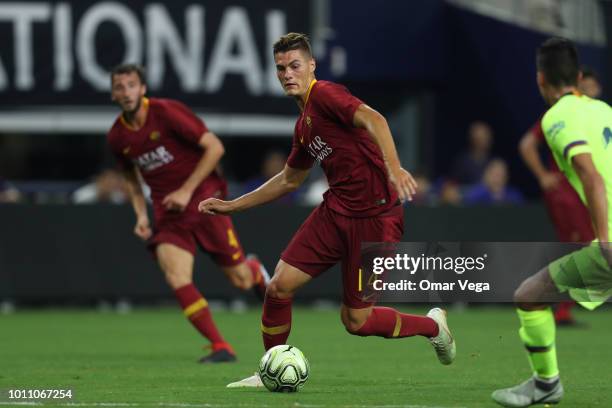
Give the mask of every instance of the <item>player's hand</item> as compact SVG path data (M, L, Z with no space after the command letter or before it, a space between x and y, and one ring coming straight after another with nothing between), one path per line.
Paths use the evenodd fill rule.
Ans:
M212 215L220 214L227 215L233 213L235 210L231 201L224 201L219 199L213 198L209 198L200 202L198 206L198 211L205 214Z
M395 188L399 195L399 200L403 203L407 201L411 201L413 196L416 194L417 184L412 175L407 171L400 167L394 171L389 171L389 177L390 181Z
M137 222L134 228L134 233L140 238L145 241L149 239L152 235L152 231L149 220L147 216L138 217Z
M543 191L550 191L556 189L561 180L562 175L558 173L552 172L547 172L542 175L538 180L541 187Z
M172 211L180 212L184 211L188 204L191 199L192 193L183 189L179 189L169 194L163 199L162 204L167 210Z

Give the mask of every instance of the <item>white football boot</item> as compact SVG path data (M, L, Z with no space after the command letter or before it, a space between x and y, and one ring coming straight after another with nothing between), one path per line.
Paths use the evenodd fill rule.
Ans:
M446 315L446 311L440 308L433 308L427 313L427 317L429 317L437 323L439 331L438 335L429 339L430 342L433 346L440 362L445 365L451 364L454 360L456 356L456 345L453 337L448 327Z
M239 381L230 383L225 387L230 388L254 388L265 387L258 373L254 373L254 375Z
M561 382L558 376L549 380L544 380L533 377L522 383L514 387L507 388L494 391L492 395L493 400L504 407L521 408L537 404L557 404L563 396L564 392Z

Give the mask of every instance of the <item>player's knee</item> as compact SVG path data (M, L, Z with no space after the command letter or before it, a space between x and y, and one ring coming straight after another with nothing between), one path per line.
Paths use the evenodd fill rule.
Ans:
M241 290L248 290L252 286L249 281L241 277L235 277L234 279L230 278L230 282L231 282L233 286Z
M246 290L251 288L252 284L252 279L249 273L251 272L247 269L246 271L239 270L241 269L237 267L226 268L226 273L229 278L231 284L235 287L242 290Z
M367 320L367 316L362 313L352 313L350 309L347 309L346 312L341 313L341 319L344 326L347 331L351 334L355 335L359 335L359 332Z
M518 287L515 291L513 295L513 301L516 307L522 309L523 309L527 302L527 290L525 289L525 285L524 283Z
M522 310L529 311L538 308L539 304L535 302L532 295L530 295L530 291L527 283L525 282L514 291L513 300L516 307Z
M240 279L239 281L234 283L234 286L239 289L245 291L251 289L252 285L251 281L248 281L244 279Z
M523 285L521 285L514 291L513 296L513 301L516 306L517 306L522 303L523 303L524 295Z
M164 271L165 278L167 283L172 289L176 289L182 287L191 283L191 277L189 273L184 271L178 270L169 269Z
M283 284L283 282L278 279L272 279L269 283L266 289L266 296L267 296L279 299L285 299L293 297L293 292L288 286Z
M353 335L359 335L359 331L363 324L361 324L351 321L343 321L344 326L347 332Z

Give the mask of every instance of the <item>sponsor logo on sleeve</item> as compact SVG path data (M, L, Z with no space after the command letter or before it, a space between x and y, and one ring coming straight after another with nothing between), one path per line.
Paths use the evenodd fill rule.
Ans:
M551 126L546 133L548 134L551 139L554 139L566 126L565 121L558 121Z

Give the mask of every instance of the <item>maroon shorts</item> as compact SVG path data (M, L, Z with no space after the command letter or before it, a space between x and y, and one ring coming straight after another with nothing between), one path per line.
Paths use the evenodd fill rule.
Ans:
M372 306L372 302L364 301L358 290L359 270L361 262L361 246L363 242L400 242L403 234L403 207L399 205L384 213L374 217L364 218L356 218L344 216L331 210L323 203L313 211L296 233L287 247L281 255L282 260L315 278L341 260L343 288L343 303L348 307L358 309Z
M559 241L564 242L589 242L595 239L590 216L588 211L576 192L565 178L563 178L556 189L544 193L544 200L548 211L556 231Z
M211 255L216 264L222 266L233 266L242 263L245 259L243 250L234 228L230 217L217 215L213 216L203 215L195 222L178 221L174 222L166 222L155 228L154 234L147 246L154 252L157 245L167 243L175 245L195 255L197 244L205 252Z

